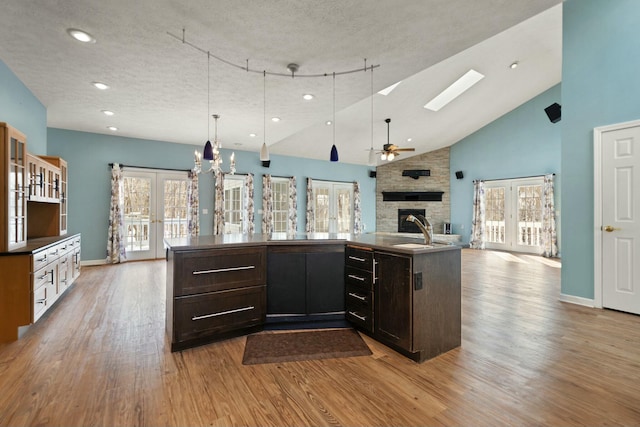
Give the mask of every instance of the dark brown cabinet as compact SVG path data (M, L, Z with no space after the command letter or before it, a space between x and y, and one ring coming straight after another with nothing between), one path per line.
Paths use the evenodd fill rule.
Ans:
M267 316L269 320L280 321L303 322L307 320L319 320L337 313L343 314L345 309L344 294L344 245L284 245L272 246L268 248L267 301Z
M419 363L459 346L461 342L461 271L460 248L454 248L418 253L412 255L347 245L345 270L347 318L354 326L397 351Z
M237 248L175 251L169 251L167 262L167 305L166 328L171 341L171 350L175 351L230 337L260 330L265 321L266 305L266 247L243 247Z

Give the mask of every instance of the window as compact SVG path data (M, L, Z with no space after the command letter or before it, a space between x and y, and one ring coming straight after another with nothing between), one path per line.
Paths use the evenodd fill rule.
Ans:
M289 179L285 178L272 178L271 184L273 200L272 210L273 216L273 232L287 232L289 207L290 202L289 195Z
M224 209L225 233L242 233L243 231L244 214L243 205L243 193L244 183L243 178L227 176L224 180Z
M313 194L315 217L315 232L326 233L349 233L353 231L354 187L352 183L342 183L319 181L313 180Z

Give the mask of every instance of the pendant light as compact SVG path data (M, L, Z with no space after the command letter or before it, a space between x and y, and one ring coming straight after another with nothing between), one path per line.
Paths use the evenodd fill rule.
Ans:
M266 144L266 69L263 73L263 143L260 152L260 159L263 167L269 167L270 164L270 160L268 148Z
M208 106L207 115L207 140L204 147L203 154L203 160L213 160L213 150L212 145L210 141L210 128L209 124L210 110L210 55L207 51L207 108Z
M368 162L369 166L374 166L377 164L377 160L375 151L373 147L373 127L374 113L373 102L374 98L373 85L373 65L371 68L371 144L369 152L369 158Z
M336 162L339 160L337 148L335 144L336 123L335 116L335 71L333 74L333 124L332 122L333 128L333 143L330 154L330 161L332 162Z

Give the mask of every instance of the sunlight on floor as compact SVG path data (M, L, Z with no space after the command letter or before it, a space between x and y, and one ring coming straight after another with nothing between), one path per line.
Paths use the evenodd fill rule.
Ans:
M497 256L501 258L506 261L527 264L531 262L535 262L543 264L555 268L561 268L561 262L557 259L551 259L536 255L520 254L514 254L506 252L494 251L493 253Z
M527 262L519 257L509 253L505 252L503 252L495 251L494 254L503 259L507 261L513 262L524 263L526 264Z
M524 256L533 261L541 263L551 267L557 268L561 268L561 261L554 259L547 258L540 256L528 255Z

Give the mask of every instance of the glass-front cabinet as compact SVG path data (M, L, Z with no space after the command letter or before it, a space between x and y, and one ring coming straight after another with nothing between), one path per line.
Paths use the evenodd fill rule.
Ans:
M26 246L27 230L26 205L26 139L23 134L5 123L0 122L0 141L2 154L0 160L0 172L3 178L7 182L6 191L1 200L2 208L0 215L2 219L2 226L0 230L0 251L7 251Z

